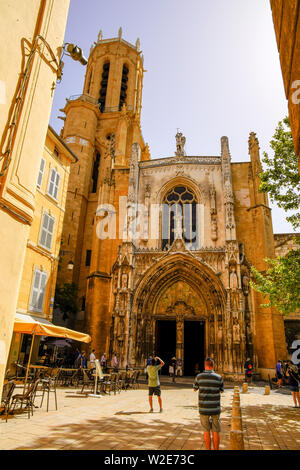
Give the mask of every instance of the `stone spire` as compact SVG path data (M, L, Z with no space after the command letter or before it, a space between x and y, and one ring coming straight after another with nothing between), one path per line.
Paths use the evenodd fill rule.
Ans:
M249 143L249 152L251 163L250 171L251 177L253 181L253 187L254 191L253 196L253 205L262 204L268 207L268 198L266 193L259 192L259 189L261 181L259 175L263 171L260 158L260 150L258 138L256 137L256 133L251 132L249 136L248 145Z
M118 37L120 41L122 37L122 27L120 27L118 33Z
M97 42L100 43L101 42L103 38L103 34L102 30L100 30L98 35L98 39Z
M232 186L231 167L231 156L230 154L228 137L225 136L221 138L221 152L223 180L224 206L225 206L226 232L226 240L235 240L236 238L235 222L234 213L234 202Z
M249 154L250 156L253 169L253 174L256 175L256 174L261 172L262 168L259 154L260 152L259 142L257 136L256 138L256 133L252 132L251 132L249 136L248 145L249 143Z

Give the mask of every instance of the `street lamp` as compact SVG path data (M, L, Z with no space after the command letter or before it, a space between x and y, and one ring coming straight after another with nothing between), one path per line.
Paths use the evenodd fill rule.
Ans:
M70 54L65 54L69 56L73 59L73 60L78 61L84 66L87 65L88 61L84 56L81 48L73 44L69 43L65 43L63 46L63 49L65 53L67 52Z

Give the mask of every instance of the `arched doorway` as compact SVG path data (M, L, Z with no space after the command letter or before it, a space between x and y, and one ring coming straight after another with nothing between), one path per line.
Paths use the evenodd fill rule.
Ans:
M213 271L189 252L177 252L174 245L174 252L170 251L157 263L146 272L135 290L132 307L132 336L129 354L130 362L143 367L149 354L166 355L162 359L168 361L174 356L183 359L185 375L192 375L203 368L204 356L210 355L214 357L220 371L223 367L224 356L223 337L220 333L226 330L225 317L226 294L222 283ZM167 374L169 369L164 369Z
M177 275L169 279L163 286L155 301L152 316L155 322L155 353L169 364L173 357L180 358L183 362L184 375L195 375L199 370L203 370L203 366L204 356L206 352L205 327L208 317L208 309L204 298L200 290L194 285L193 280L186 278L185 274L178 271ZM163 372L168 372L167 366L165 367Z

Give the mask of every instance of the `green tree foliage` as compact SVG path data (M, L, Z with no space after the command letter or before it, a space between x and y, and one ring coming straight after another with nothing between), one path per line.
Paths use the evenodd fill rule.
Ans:
M291 250L286 256L273 259L266 258L269 267L265 275L262 274L252 266L251 270L256 282L251 281L250 284L255 290L261 293L264 297L269 296L269 303L263 304L263 307L275 306L277 310L284 314L294 313L298 308L300 310L300 249L297 250Z
M271 200L286 211L296 211L296 213L286 218L292 225L295 230L300 226L300 179L298 167L298 157L295 153L289 118L287 117L279 123L270 145L274 152L274 156L270 158L265 151L263 161L265 170L260 174L261 183L260 188L260 192L268 192ZM268 296L269 303L262 304L265 307L274 306L282 313L287 314L295 312L300 306L300 249L290 251L286 256L273 259L266 258L265 260L268 265L267 271L263 274L253 267L251 268L254 279L251 283L251 287L262 294L264 298Z
M298 167L298 157L295 153L289 118L287 117L280 121L272 139L270 145L274 152L274 156L270 157L265 151L263 161L265 169L260 175L261 182L260 189L261 192L268 192L270 197L271 201L286 211L294 210L299 211L300 207L300 177ZM285 218L291 223L294 229L300 228L300 211L294 214Z
M69 318L69 314L75 314L79 311L78 300L78 286L74 283L64 283L63 286L58 286L56 287L54 303L54 308L59 308L63 315L63 320Z

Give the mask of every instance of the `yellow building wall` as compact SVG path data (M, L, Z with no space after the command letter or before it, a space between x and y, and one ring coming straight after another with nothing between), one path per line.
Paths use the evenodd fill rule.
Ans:
M74 158L59 141L57 135L49 127L43 153L41 156L45 161L45 163L41 185L37 188L35 200L35 209L26 249L25 259L17 306L17 313L29 314L46 319L50 321L52 320L54 294L56 281L63 223L70 170L69 168L72 161L75 162ZM30 305L35 268L47 274L47 281L42 312L31 309ZM51 246L49 250L40 244L40 236L44 212L51 215L55 220ZM58 172L60 179L58 192L56 200L48 194L48 188L51 170L53 168ZM22 341L19 341L19 335L14 334L12 342L11 349L7 363L7 368L12 369L12 365L20 348ZM54 154L56 148L58 152L58 157ZM33 362L35 358L33 355Z
M30 74L22 104L21 112L16 121L17 128L10 154L11 160L5 176L0 178L0 255L1 259L0 280L0 391L1 395L5 368L11 340L27 240L35 206L36 184L41 156L45 141L53 97L53 85L55 86L57 76L54 61L52 67L48 64L50 56L41 39L37 40L44 54L44 58L35 51ZM15 97L20 93L18 80L25 68L28 54L39 34L46 40L59 62L58 49L63 43L69 5L69 0L18 0L10 1L0 0L0 38L3 46L0 57L0 85L1 89L0 110L0 125L1 153L6 151L7 131L10 121L9 116L13 108ZM3 159L0 163L2 169Z

